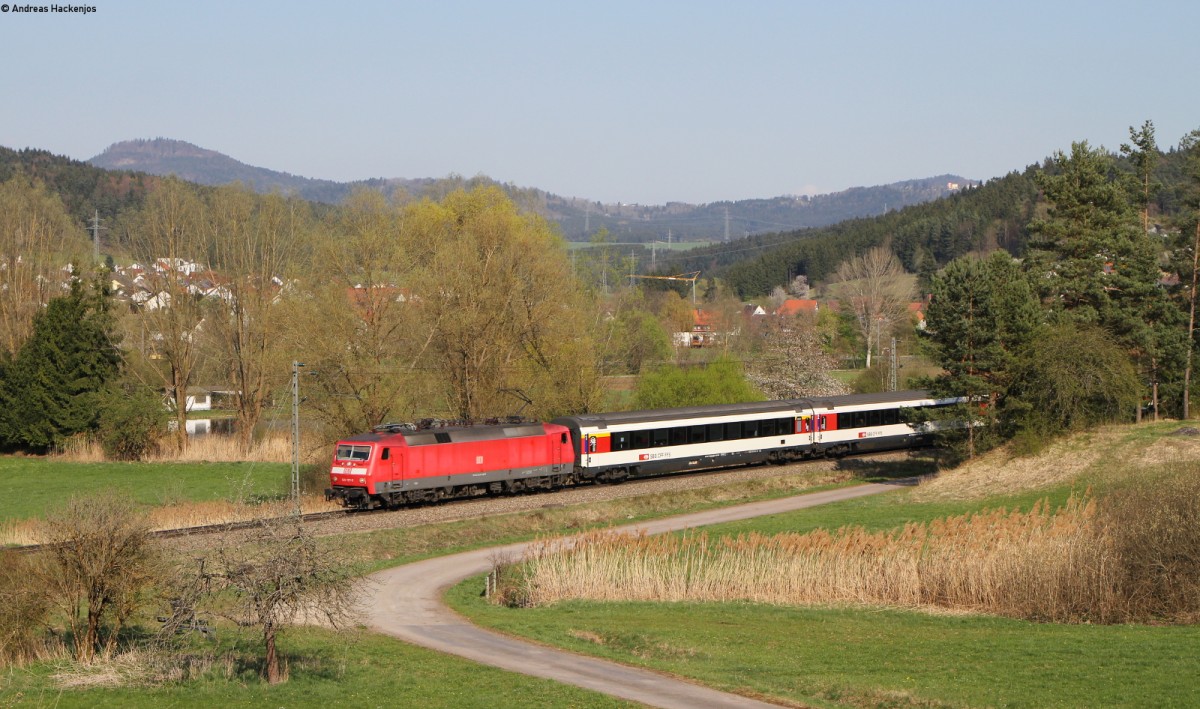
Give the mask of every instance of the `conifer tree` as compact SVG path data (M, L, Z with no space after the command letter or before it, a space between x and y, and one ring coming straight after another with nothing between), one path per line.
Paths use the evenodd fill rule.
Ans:
M96 427L106 384L117 375L120 360L113 334L114 322L109 310L108 295L98 282L86 287L76 278L71 284L68 295L51 300L44 311L35 316L32 334L10 364L4 368L0 391L0 406L5 419L0 428L7 444L45 451L71 435Z
M1160 287L1159 246L1141 227L1127 190L1115 176L1110 155L1083 142L1074 144L1069 156L1059 152L1036 180L1052 206L1046 218L1032 222L1028 265L1035 283L1040 284L1043 301L1076 323L1100 325L1137 363L1157 409L1156 391L1163 372L1172 371L1182 352L1181 313L1171 305L1164 289Z
M938 396L966 397L969 401L959 415L974 423L988 423L986 430L972 424L964 428L968 456L973 457L978 447L977 437L982 429L998 434L999 414L1005 405L1017 357L1040 320L1040 312L1032 287L1019 266L1007 253L998 251L985 260L963 257L950 262L942 272L934 276L931 284L932 298L927 310L927 327L925 331L931 355L946 372L934 380L933 391Z

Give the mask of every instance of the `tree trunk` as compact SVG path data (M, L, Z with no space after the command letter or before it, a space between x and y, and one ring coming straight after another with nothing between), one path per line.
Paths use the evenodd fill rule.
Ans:
M1189 295L1190 306L1189 311L1188 338L1186 363L1184 379L1183 419L1187 420L1190 416L1190 382L1193 359L1197 288L1198 275L1200 275L1200 221L1197 221L1196 234L1193 249L1193 268L1191 288Z
M176 440L179 452L186 451L188 442L186 426L187 418L187 384L178 368L172 367L172 379L174 387L173 393L176 407Z
M269 684L278 684L281 680L279 666L279 662L276 649L276 631L273 623L267 623L264 627L264 639L266 652L265 667L266 678Z

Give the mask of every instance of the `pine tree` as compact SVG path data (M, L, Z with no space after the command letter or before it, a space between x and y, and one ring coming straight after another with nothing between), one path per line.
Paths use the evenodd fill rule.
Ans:
M1159 253L1162 248L1141 228L1136 210L1123 183L1115 175L1111 156L1084 143L1075 143L1069 156L1059 152L1036 180L1052 206L1046 218L1032 223L1028 265L1035 283L1040 284L1043 301L1076 323L1100 325L1135 361L1149 385L1157 413L1157 385L1164 371L1173 371L1182 351L1180 311L1170 304L1166 291L1160 287Z
M965 257L954 260L931 280L932 298L927 310L927 326L925 333L930 353L945 372L933 382L934 395L968 398L965 409L956 413L974 424L987 422L986 430L972 424L964 428L968 456L974 456L978 448L977 436L983 430L999 434L1000 415L1013 377L1014 365L1021 350L1039 321L1041 314L1032 287L1019 266L1006 252L994 252L986 261Z
M97 427L104 387L118 372L120 359L113 333L114 322L109 309L108 295L98 281L87 288L77 278L72 280L68 295L51 300L44 311L35 317L32 334L9 365L4 368L0 389L0 403L6 414L5 425L0 427L6 445L45 451L71 435Z

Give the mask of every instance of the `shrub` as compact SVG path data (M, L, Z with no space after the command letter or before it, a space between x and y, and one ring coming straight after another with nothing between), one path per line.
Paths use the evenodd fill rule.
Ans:
M1194 464L1176 468L1154 481L1137 480L1111 493L1104 501L1101 518L1104 531L1110 539L1120 566L1119 584L1129 618L1192 622L1200 618L1200 470Z
M750 402L763 400L762 395L746 380L740 363L723 357L701 367L682 368L673 366L666 366L642 375L635 393L635 406L646 409Z
M41 580L51 600L59 605L70 627L77 660L90 661L99 650L109 654L114 649L122 627L144 601L143 593L156 579L157 550L153 544L145 516L137 512L129 500L111 494L75 497L45 517L42 541L49 545L47 566Z
M33 575L33 562L31 556L8 550L0 551L0 665L21 664L36 656L42 645L42 632L46 625L51 605L42 587L30 582Z
M106 456L113 460L140 460L155 449L164 432L164 426L167 414L158 393L145 387L127 388L118 387L110 391L104 402L99 422L98 437Z

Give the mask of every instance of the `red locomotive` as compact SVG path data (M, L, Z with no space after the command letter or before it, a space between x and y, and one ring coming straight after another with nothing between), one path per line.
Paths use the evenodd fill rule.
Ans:
M365 509L461 497L538 490L550 490L575 483L574 454L567 427L548 422L418 429L402 426L387 426L337 442L331 469L331 489L326 491L326 498L339 500L344 506Z

